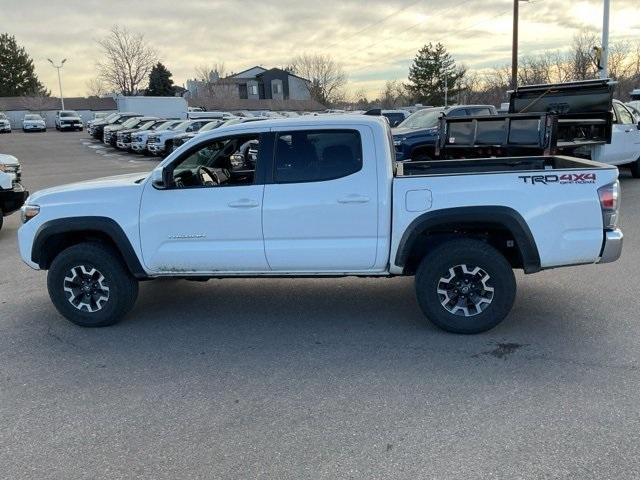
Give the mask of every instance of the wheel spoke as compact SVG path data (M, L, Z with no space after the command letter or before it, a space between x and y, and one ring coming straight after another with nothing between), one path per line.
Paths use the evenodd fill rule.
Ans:
M491 304L494 296L494 288L490 283L491 276L480 267L474 265L460 264L449 268L446 276L440 278L437 285L437 293L442 307L452 314L461 316L470 317L480 314Z

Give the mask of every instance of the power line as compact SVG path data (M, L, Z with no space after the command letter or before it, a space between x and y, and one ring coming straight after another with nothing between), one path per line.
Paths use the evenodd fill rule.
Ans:
M391 18L395 16L420 2L422 0L415 0L395 11L379 20L374 22L355 32L351 34L339 41L332 43L324 48L329 49L338 45L339 45L345 41L356 36L372 27L379 25L385 22Z
M453 31L440 38L434 41L437 43L441 43L445 39L450 37L453 35L467 31L481 24L499 17L511 12L511 7L509 9L499 13L487 19L484 19L480 21L462 29ZM365 65L350 71L353 72L358 72L366 69L371 66L379 64L379 60ZM397 58L411 52L415 52L415 47L408 50L393 54L395 57L393 58Z
M366 50L385 42L389 40L386 38L372 44L369 44L364 47L352 51L349 53L356 53L361 51ZM441 12L437 12L438 15L443 15L462 6L467 3L475 0L464 0L459 4L455 6L448 8ZM403 30L403 33L410 31L419 26L423 25L427 21L431 19L429 17L428 19L421 21L414 24Z

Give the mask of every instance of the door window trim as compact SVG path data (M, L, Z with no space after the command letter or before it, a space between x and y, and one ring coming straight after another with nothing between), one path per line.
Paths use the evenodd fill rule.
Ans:
M268 132L253 132L249 131L247 132L230 134L204 140L192 146L171 162L163 167L163 175L165 183L165 187L159 187L155 184L151 184L158 190L176 190L205 189L228 188L246 186L264 185L264 169L269 165L268 155L269 149L273 149L273 135ZM249 185L220 185L215 187L198 185L181 187L176 187L174 184L166 186L166 181L169 176L173 177L173 173L177 165L179 164L194 153L211 144L223 140L228 140L248 136L258 136L260 147L258 150L258 156L256 160L256 168L254 172L254 182ZM263 139L265 144L263 149Z
M356 128L318 128L310 127L307 128L280 130L273 131L273 136L271 140L273 142L272 149L272 158L270 172L270 183L280 185L311 183L318 183L330 181L348 177L362 171L364 167L364 151L362 139L362 134L360 130ZM359 139L360 155L361 164L359 169L349 174L330 178L324 178L320 180L306 180L291 182L284 182L276 180L277 150L277 138L282 135L288 135L301 132L312 133L356 133Z

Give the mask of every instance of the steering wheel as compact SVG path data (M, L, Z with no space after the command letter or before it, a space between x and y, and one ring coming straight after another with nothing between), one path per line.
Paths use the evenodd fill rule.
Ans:
M218 176L215 171L205 166L198 166L197 174L200 179L203 186L215 186L220 184L220 180Z

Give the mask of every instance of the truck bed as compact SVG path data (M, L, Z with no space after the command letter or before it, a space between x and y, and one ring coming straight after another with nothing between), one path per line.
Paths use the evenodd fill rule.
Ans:
M440 175L472 174L489 173L512 173L524 171L533 171L576 170L600 169L608 166L580 158L557 155L555 156L541 156L465 159L412 162L397 162L395 177L402 177Z

